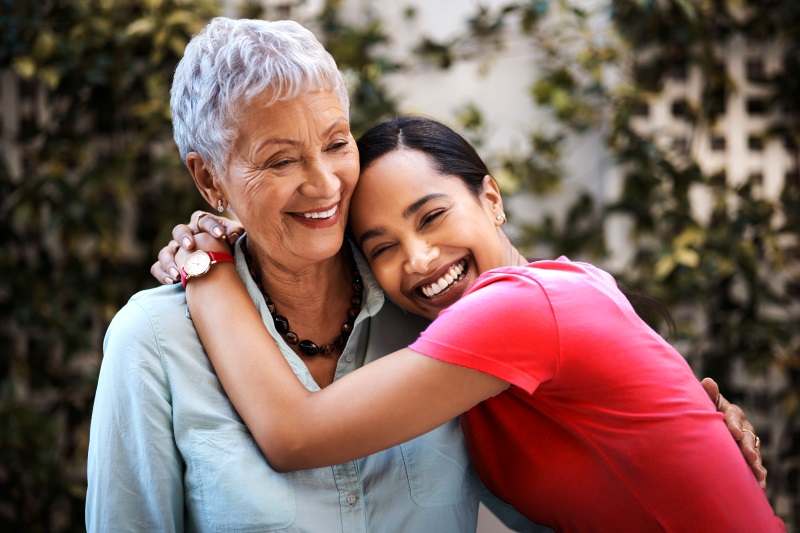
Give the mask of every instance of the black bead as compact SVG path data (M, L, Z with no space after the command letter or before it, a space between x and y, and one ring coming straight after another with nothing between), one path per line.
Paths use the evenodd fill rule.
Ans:
M316 355L320 352L319 348L316 344L309 340L302 340L299 344L300 351L307 355L311 356Z
M280 334L285 334L289 332L289 324L287 319L281 315L275 315L273 318L275 326L277 330Z

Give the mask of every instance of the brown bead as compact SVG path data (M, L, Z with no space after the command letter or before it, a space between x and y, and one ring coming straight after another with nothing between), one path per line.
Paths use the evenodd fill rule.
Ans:
M358 315L360 311L359 310L355 308L351 308L348 313L348 316L351 320L356 318Z
M361 297L359 296L353 296L350 301L352 306L361 308L360 307L361 303Z
M338 336L333 340L333 344L336 348L340 348L341 347L345 344L345 340L342 336Z
M289 324L287 319L281 315L275 315L273 318L275 326L277 330L280 334L285 334L289 332Z
M323 355L328 355L334 352L334 348L333 344L327 343L323 344L320 348L320 353Z
M299 338L296 333L289 331L285 336L287 343L291 345L295 345L299 343Z
M268 308L268 309L271 315L274 315L276 311L276 308L274 304L270 303L267 304Z
M302 340L299 344L300 351L309 356L317 355L320 351L319 347L316 344L309 340Z
M349 323L345 323L341 328L342 332L349 335L352 331L353 329L353 325Z

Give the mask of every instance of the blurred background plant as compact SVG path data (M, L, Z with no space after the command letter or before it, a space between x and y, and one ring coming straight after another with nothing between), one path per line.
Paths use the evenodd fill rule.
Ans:
M487 148L488 127L479 93L450 123L479 145L505 190L513 192L510 215L519 242L531 257L562 254L603 264L629 285L657 297L669 307L679 324L675 341L699 376L715 377L728 397L743 406L764 440L764 461L770 471L768 496L791 530L800 531L800 242L800 5L792 0L608 0L604 1L528 0L479 3L457 34L441 38L424 35L401 60L389 53L393 36L377 10L363 9L353 18L344 0L321 1L300 21L312 27L345 72L351 86L354 135L378 120L409 109L386 84L394 76L455 68L464 61L478 61L486 71L512 38L532 49L530 72L517 73L529 86L530 104L549 112L546 127L531 127L524 148L513 152ZM175 224L203 205L173 146L168 103L171 75L191 35L222 11L242 17L286 18L293 2L246 2L233 7L210 0L0 0L0 110L3 116L0 143L0 240L0 527L28 531L82 531L88 425L106 325L132 293L155 285L147 270ZM755 76L767 120L749 137L783 145L792 168L773 195L756 172L741 179L701 163L695 143L719 126L726 107L741 88L721 52L730 42L778 41L778 68ZM677 107L690 141L676 150L676 138L641 126L642 118L681 71L701 80L697 94ZM607 153L593 165L615 169L616 186L604 191L576 187L562 161L570 141L591 134L601 134ZM561 216L515 217L527 197L546 202L568 192L570 198ZM610 230L624 235L624 249L609 241ZM403 16L412 23L419 14L410 1Z

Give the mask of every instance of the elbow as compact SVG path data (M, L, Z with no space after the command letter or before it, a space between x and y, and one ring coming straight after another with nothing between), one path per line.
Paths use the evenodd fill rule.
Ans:
M296 434L283 434L277 432L270 435L254 435L256 441L264 456L273 470L283 473L320 466L312 461L313 456L304 444L307 440Z

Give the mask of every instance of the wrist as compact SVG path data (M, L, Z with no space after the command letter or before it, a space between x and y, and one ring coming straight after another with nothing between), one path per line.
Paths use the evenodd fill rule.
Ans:
M187 288L187 281L206 276L212 269L216 265L228 263L235 265L235 260L231 254L224 252L197 250L187 256L180 270L182 287Z

